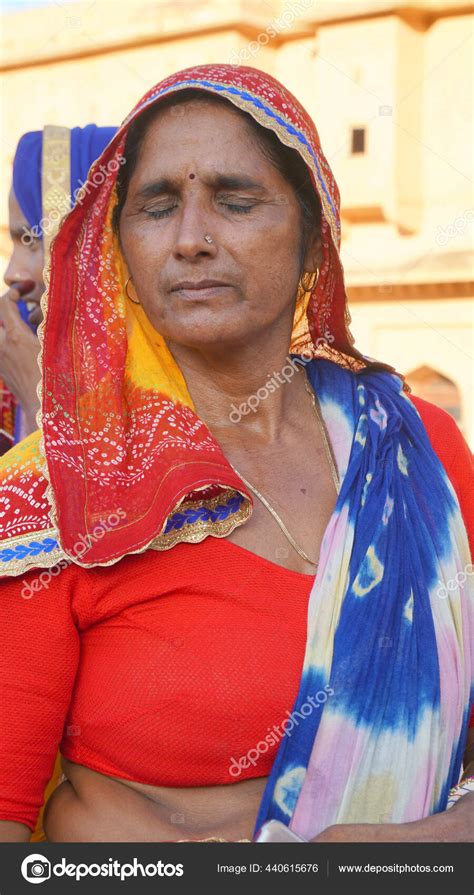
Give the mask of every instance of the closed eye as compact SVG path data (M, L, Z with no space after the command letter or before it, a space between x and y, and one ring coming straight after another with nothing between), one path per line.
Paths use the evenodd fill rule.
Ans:
M236 214L247 214L252 211L256 203L249 205L242 205L231 203L219 202L225 208ZM145 213L150 217L154 219L163 219L169 216L178 206L175 205L165 209L145 210Z
M150 217L154 219L161 219L166 217L170 215L171 213L177 206L176 205L166 209L154 210L145 210L145 213Z
M256 205L238 205L227 203L221 203L225 207L229 209L234 213L241 214L245 214L250 212Z

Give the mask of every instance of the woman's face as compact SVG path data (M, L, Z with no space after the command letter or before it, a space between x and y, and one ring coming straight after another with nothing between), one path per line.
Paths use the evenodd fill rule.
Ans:
M9 225L10 233L13 244L13 250L4 274L4 280L8 287L19 286L23 300L27 302L29 309L29 321L35 325L39 323L42 317L40 302L41 296L45 288L43 278L44 254L42 240L29 235L30 227L27 220L22 212L12 187L9 196Z
M199 101L168 108L153 120L145 134L120 219L120 240L132 281L127 290L133 289L155 329L169 341L192 347L246 341L281 320L290 335L300 268L301 211L292 187L263 155L248 127L236 110ZM212 236L212 244L205 241L205 234ZM218 285L206 286L207 280L216 281Z

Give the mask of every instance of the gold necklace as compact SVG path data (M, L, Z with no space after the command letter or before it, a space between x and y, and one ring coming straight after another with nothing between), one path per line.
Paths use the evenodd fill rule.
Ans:
M260 500L275 520L289 542L298 554L306 561L317 568L318 563L310 559L303 549L298 545L281 518L268 501L259 491L258 489L249 482L246 479L232 463L230 463L235 472L247 486ZM315 397L314 392L309 385L306 374L303 373L305 380L305 386L311 397L314 410L318 423L323 435L323 442L330 467L333 480L337 493L339 489L339 478L331 448L327 431Z

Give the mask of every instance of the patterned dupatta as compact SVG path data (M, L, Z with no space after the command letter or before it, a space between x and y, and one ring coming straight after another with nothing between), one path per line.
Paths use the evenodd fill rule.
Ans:
M323 540L318 571L309 600L307 651L291 730L283 737L256 824L276 816L304 836L314 836L331 822L408 820L445 807L448 788L458 778L467 724L471 659L467 637L466 586L446 587L469 562L466 534L455 494L431 448L420 419L391 368L364 358L355 348L349 332L340 248L339 194L311 118L290 92L269 75L243 66L207 65L178 72L151 89L133 110L89 172L84 191L53 242L39 336L42 344L41 429L0 460L0 560L5 575L19 575L32 568L51 567L64 560L86 567L113 564L129 553L169 549L182 540L195 543L209 535L223 537L251 516L253 499L202 420L197 417L186 383L165 342L148 321L141 307L126 300L125 287L127 272L110 222L117 201L116 181L130 124L145 110L173 92L191 87L223 96L302 154L321 202L323 259L314 288L297 296L290 351L311 358L306 367L329 432L341 482L337 504Z

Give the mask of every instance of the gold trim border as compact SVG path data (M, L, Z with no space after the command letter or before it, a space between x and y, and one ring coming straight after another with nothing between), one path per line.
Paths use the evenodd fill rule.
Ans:
M34 569L48 569L54 567L62 560L85 569L93 568L97 566L110 566L122 560L125 556L143 553L150 549L161 551L170 549L178 543L198 543L210 536L223 538L249 518L253 510L252 504L246 495L239 491L225 487L224 491L209 500L200 502L182 498L167 516L164 522L164 528L171 517L180 510L205 508L213 511L219 505L240 493L245 500L240 508L226 519L216 522L201 520L196 523L185 523L181 529L158 535L140 549L129 551L111 560L101 563L84 563L66 553L60 544L59 530L53 528L29 533L12 538L3 544L1 549L13 549L19 546L28 545L32 540L50 537L58 541L59 546L45 555L29 556L0 563L0 577L16 577ZM212 482L197 490L205 490L216 483Z
M71 144L71 132L69 128L50 125L46 125L43 130L41 181L42 185L42 214L48 225L43 232L45 258L49 253L51 242L59 229L62 218L67 214L70 209L71 181L71 168L70 164Z

